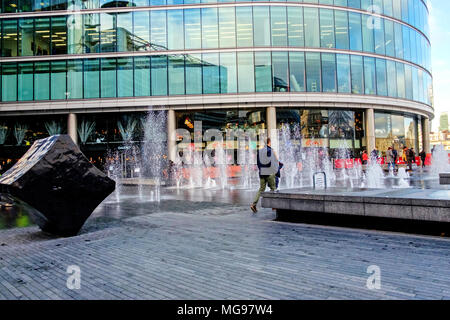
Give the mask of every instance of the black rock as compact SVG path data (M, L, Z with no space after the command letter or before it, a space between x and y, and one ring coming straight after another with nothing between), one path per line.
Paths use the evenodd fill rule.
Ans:
M109 178L92 164L88 160L68 135L56 135L48 138L36 141L24 156L9 170L0 179L0 192L10 194L36 210L29 210L31 217L43 231L62 236L72 236L77 234L87 219L95 209L115 188L115 182Z

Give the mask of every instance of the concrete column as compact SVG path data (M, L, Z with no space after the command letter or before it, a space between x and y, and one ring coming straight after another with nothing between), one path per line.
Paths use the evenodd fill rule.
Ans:
M374 150L376 144L375 137L375 126L374 113L374 109L370 108L365 110L365 132L367 148L367 152L369 155L371 151Z
M266 122L268 138L270 138L271 139L272 147L278 155L278 142L277 127L276 108L274 107L267 107L266 112Z
M176 122L175 111L171 109L168 110L167 119L167 139L168 147L167 145L168 151L168 159L172 161L175 161L176 157Z
M69 113L67 123L67 130L68 134L76 144L78 144L78 140L77 123L77 115L73 113Z
M422 117L422 136L423 142L422 140L424 152L428 154L431 153L430 136L430 122L429 118Z

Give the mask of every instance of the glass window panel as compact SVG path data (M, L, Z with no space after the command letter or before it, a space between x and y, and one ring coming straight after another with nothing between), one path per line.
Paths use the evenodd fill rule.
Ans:
M129 97L133 96L133 62L132 58L117 58L117 89L118 97Z
M201 49L201 32L200 13L200 9L186 9L185 12L185 45L186 49Z
M184 49L184 31L183 24L184 26L183 17L183 10L167 10L167 19L168 29L167 27L168 35L168 50L175 50Z
M105 59L101 59L101 97L105 98L112 97L116 97L117 93L116 86L116 81L117 77L116 70L116 58L109 58Z
M336 44L336 48L339 49L349 49L349 28L348 13L345 11L339 11L337 10L334 12L335 16L335 22Z
M128 52L134 50L134 46L133 23L133 16L131 12L126 13L121 13L116 15L117 23L117 52Z
M272 75L271 56L271 52L255 52L255 80L256 92L272 92Z
M253 47L253 25L252 21L253 17L253 12L252 7L236 7L236 13L237 35L237 47Z
M151 96L150 87L151 87L150 80L150 57L134 57L134 95L138 97L139 96Z
M252 92L256 91L255 90L254 67L253 54L252 52L237 52L238 78L238 89L240 93Z
M412 70L410 65L405 65L405 85L406 99L412 100L413 98L413 89L412 74Z
M284 92L289 91L289 81L288 74L289 76L288 65L288 52L273 52L272 55L273 79L273 92Z
M388 92L388 96L393 97L397 97L397 81L396 70L396 66L394 61L387 60L386 62L387 74L387 79L388 87L387 85Z
M363 58L360 56L353 56L352 54L351 59L351 73L352 93L355 94L364 94L364 79L363 62Z
M83 26L84 34L83 39L84 53L96 53L100 52L100 18L98 14L88 14L83 16Z
M288 7L288 38L289 46L304 47L304 37L303 14L303 7Z
M72 54L80 54L84 52L85 44L83 40L83 18L88 15L80 15L71 15L67 16L67 53ZM93 27L94 31L90 31L89 33L95 33L95 30L99 26Z
M35 0L34 3L34 11L49 11L51 6L50 5L50 0Z
M34 87L34 100L50 100L50 83L49 62L37 62L35 64Z
M361 14L357 13L349 12L349 25L350 45L350 49L353 50L358 51L362 51L363 47L362 46L362 35L361 18Z
M81 8L84 9L92 9L99 8L100 4L99 5L99 0L88 0L86 1L81 1ZM72 4L72 2L69 2L68 6L69 10L72 6L75 6L76 7L72 9L79 10L78 7L80 2L77 2L73 5Z
M403 52L403 56L405 60L411 60L411 46L408 27L404 26L402 26L403 43L403 47L404 51Z
M391 138L392 136L391 116L389 114L376 112L374 113L375 123L375 134L376 138Z
M174 95L185 94L185 74L184 56L178 55L172 55L168 57L168 73L169 79L168 77L169 89L169 95Z
M139 11L133 13L133 37L132 35L133 44L132 46L134 51L151 51L150 42L150 13L146 11Z
M151 16L150 20L151 24L151 43L154 47L155 50L167 50L167 41L166 36L167 32L166 21L166 11L162 10L155 10L151 12Z
M322 91L325 92L336 92L336 65L335 54L322 53Z
M202 20L202 48L218 48L218 12L217 8L201 8Z
M371 16L367 15L362 15L362 25L363 45L363 51L368 52L374 52L374 26L370 23L374 20Z
M101 32L101 36L100 40L101 48L101 52L116 52L116 41L117 37L116 34L117 14L113 13L101 13L100 16L101 26L100 24Z
M303 52L289 52L289 60L290 82L290 90L297 92L305 92L305 58Z
M17 47L18 39L18 28L16 19L11 19L9 20L4 20L2 24L3 31L2 34L2 44L1 48L3 57L10 57L18 55L18 45Z
M219 40L221 48L234 47L236 46L236 32L235 27L236 23L235 16L235 9L231 7L229 8L219 8Z
M374 35L375 49L375 53L383 55L386 53L385 46L385 33L383 21L379 18L378 21L374 29Z
M343 54L338 54L336 55L337 63L337 72L338 88L338 92L341 93L350 93L351 91L350 63L350 59L349 55Z
M334 15L333 10L327 9L320 9L320 31L321 47L326 48L333 48L335 47L335 43L334 32L335 31L334 24Z
M153 96L158 96L167 95L167 56L151 56L151 92Z
M51 54L50 53L50 18L40 18L35 20L35 56L47 55Z
M392 136L392 140L400 143L401 144L405 145L405 134L404 121L404 117L400 115L391 114Z
M79 99L83 98L83 61L79 60L67 60L67 99Z
M18 43L19 49L19 56L33 56L35 49L35 42L34 37L35 33L34 26L34 19L19 19L19 39ZM9 31L5 30L4 39L11 39L12 35L9 35Z
M375 63L375 59L370 57L364 57L364 80L365 94L373 95L376 94L376 78Z
M186 66L186 94L202 94L202 62L201 55L187 55L185 60Z
M361 0L348 0L348 6L352 8L355 8L360 9L361 7Z
M393 1L391 0L383 0L383 10L385 15L389 16L393 16Z
M272 42L272 46L287 46L287 32L286 7L271 7L271 22Z
M237 78L236 53L220 53L220 81L221 93L237 93Z
M386 60L382 59L376 59L376 71L377 89L377 93L378 95L387 96L388 94L387 89L387 85L386 64Z
M18 0L3 0L3 8L2 12L8 13L12 13L17 12L18 8Z
M29 101L33 100L33 63L18 63L18 101ZM11 100L3 100L6 101L13 101ZM15 97L15 91L14 94Z
M413 93L413 100L418 101L419 101L419 93L418 80L418 69L414 67L412 69L412 75Z
M312 53L306 52L306 70L307 92L321 92L320 73L321 69L320 62L320 53Z
M99 76L99 59L88 59L84 61L84 77L83 81L84 87L84 98L99 98L99 91L100 87Z
M394 24L392 21L384 20L385 30L385 45L386 55L394 57L395 55L395 51L394 32Z
M220 75L222 71L226 74L225 68L220 66L219 61L219 53L211 53L209 54L203 54L202 61L203 68L202 69L203 89L203 93L206 94L220 93L220 80L221 79Z
M53 55L60 54L67 54L67 24L66 17L64 16L62 17L52 17L51 20L52 28L51 41L52 53Z
M397 96L400 98L406 98L405 79L405 73L404 64L398 62L396 63L397 79Z
M305 47L320 47L319 24L319 12L317 8L304 8L304 17L305 39Z
M395 47L396 57L399 58L403 58L403 42L402 27L400 24L396 23L394 24L395 40Z
M66 69L67 69L66 65L66 61L52 61L51 64L51 99L53 100L66 99Z
M270 18L269 7L258 7L253 7L254 21L254 45L258 47L259 46L270 46L271 42Z
M2 101L17 101L17 63L2 63L1 67L2 73L2 83L1 87L2 95Z
M346 110L329 110L328 115L329 137L337 139L352 139L348 143L352 148L353 142L355 130L355 118L354 111ZM346 154L342 154L339 156L343 156ZM342 144L342 141L339 142Z

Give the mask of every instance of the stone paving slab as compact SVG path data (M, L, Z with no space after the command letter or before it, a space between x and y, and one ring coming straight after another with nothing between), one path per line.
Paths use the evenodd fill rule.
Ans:
M441 238L276 222L273 210L261 209L257 215L251 215L247 206L215 205L198 206L199 210L191 209L154 212L152 203L142 203L126 209L142 212L139 216L102 220L90 219L80 235L70 238L57 238L44 235L37 227L0 230L0 299L423 299L450 299L450 239ZM367 269L372 264L381 268L381 290L370 290L366 287ZM81 269L81 290L69 290L66 286L68 275L66 271L69 265L78 265ZM107 212L114 214L120 209L109 206L98 208L104 218Z

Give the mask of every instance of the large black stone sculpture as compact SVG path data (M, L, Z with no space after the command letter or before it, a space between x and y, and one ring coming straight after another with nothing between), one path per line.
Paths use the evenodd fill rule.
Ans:
M24 156L9 170L0 179L0 189L2 193L7 193L24 202L36 210L29 210L33 220L43 231L62 236L72 236L77 234L87 219L98 205L115 190L115 182L109 178L92 164L88 160L68 135L56 135L48 138L36 141Z

